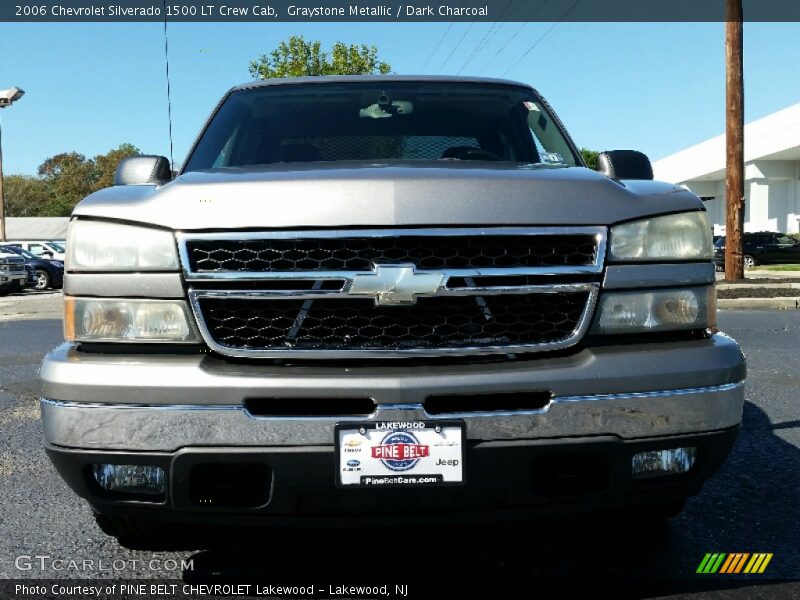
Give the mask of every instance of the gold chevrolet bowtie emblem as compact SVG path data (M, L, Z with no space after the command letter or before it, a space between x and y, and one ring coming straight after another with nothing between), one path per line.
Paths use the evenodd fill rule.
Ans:
M393 265L379 264L374 266L373 273L355 274L348 294L374 296L377 305L402 305L415 304L417 295L433 295L440 289L446 277L444 273L438 272L417 272L414 264L401 264Z

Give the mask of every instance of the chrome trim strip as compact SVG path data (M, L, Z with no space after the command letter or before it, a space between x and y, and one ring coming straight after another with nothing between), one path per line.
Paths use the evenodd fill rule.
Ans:
M386 229L306 230L284 231L198 233L176 232L178 249L184 275L188 281L207 281L231 279L238 280L289 279L327 279L352 278L355 274L370 271L331 271L247 272L240 271L196 273L190 270L187 242L197 240L237 241L267 239L325 239L346 238L423 236L428 237L451 236L506 235L528 235L535 236L573 234L596 235L597 247L594 265L574 266L533 267L514 269L455 269L446 271L452 276L466 277L488 275L552 275L602 272L606 252L607 228L598 226L579 226L575 227L499 227L475 228Z
M138 409L173 411L240 411L244 411L244 407L240 405L226 405L222 404L218 405L186 404L148 404L83 402L55 400L47 398L41 398L40 403L47 405L65 408L95 408L127 410Z
M190 287L189 298L268 299L300 300L307 299L329 299L333 298L348 299L354 299L365 298L349 294L346 286L340 290L198 290ZM429 294L421 293L416 296L421 297L472 296L492 295L543 294L590 292L599 288L599 283L581 283L579 284L554 284L546 285L479 287L450 288L442 287L437 292Z
M357 274L369 273L369 270L357 271L285 271L263 272L206 272L198 273L184 272L184 276L189 283L196 282L210 282L223 280L236 281L248 281L310 279L318 280L345 279L351 280ZM433 271L438 272L445 272L452 277L465 277L526 275L548 276L578 274L596 274L602 272L602 265L580 266L523 267L515 268L453 269L419 269L419 272Z
M341 348L316 350L310 349L269 349L249 350L238 347L229 347L217 343L212 336L202 315L199 303L201 296L196 290L189 293L190 304L203 339L210 349L220 354L233 357L286 358L326 358L330 359L384 357L408 357L463 356L493 354L508 354L563 349L576 344L583 336L589 328L598 296L599 284L577 284L569 291L589 291L589 296L578 323L570 335L559 341L542 343L510 345L489 345L427 349L345 349Z
M568 402L593 401L622 400L634 399L657 398L670 396L725 392L744 387L744 381L738 382L706 387L669 390L607 394L575 396L568 396L554 397L552 401L561 403Z

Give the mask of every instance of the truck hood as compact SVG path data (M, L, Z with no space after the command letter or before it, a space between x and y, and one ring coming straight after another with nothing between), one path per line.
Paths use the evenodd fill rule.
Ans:
M662 213L702 209L702 203L694 194L674 185L650 181L614 181L589 169L530 165L498 165L468 162L451 161L383 164L345 163L305 163L241 169L224 169L190 172L163 186L121 186L104 189L86 198L76 208L73 215L115 219L150 224L177 230L262 229L306 227L496 225L605 225Z

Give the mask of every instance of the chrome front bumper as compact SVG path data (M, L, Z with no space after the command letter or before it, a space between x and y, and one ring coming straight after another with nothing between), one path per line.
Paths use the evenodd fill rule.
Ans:
M706 340L589 348L570 356L526 361L444 366L331 367L230 364L208 356L105 355L81 353L65 343L47 357L42 368L42 413L46 441L55 446L101 450L170 451L189 446L307 446L332 445L334 424L354 417L252 417L244 408L244 399L261 396L293 398L371 397L377 404L371 420L448 419L463 418L469 440L547 439L576 436L611 435L631 439L712 431L733 427L741 422L744 392L745 361L736 343L719 333ZM553 400L543 409L530 411L427 415L422 404L428 395L551 390Z
M500 413L477 413L428 415L420 404L380 404L368 420L391 421L426 420L462 418L466 422L468 440L489 440L539 439L610 434L626 439L709 431L733 427L741 422L744 382L711 387L639 393L556 397L543 410ZM127 405L74 403L42 399L42 415L45 426L45 437L52 445L75 448L136 451L173 451L186 446L318 446L333 444L335 422L355 420L352 416L295 418L253 417L242 406L224 405Z

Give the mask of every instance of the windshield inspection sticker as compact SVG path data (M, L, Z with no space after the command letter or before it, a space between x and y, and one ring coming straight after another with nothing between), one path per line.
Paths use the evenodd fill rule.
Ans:
M552 152L544 152L540 154L541 162L545 163L554 164L564 164L564 159L560 153Z

